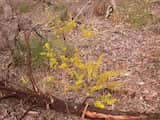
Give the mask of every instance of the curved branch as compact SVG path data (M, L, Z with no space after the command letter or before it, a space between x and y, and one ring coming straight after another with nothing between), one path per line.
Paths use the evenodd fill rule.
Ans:
M10 88L6 86L4 86L2 81L0 81L0 91L4 91L7 93L14 94L12 93L16 94L16 98L19 99L25 99L27 96L31 98L28 101L29 104L34 104L35 106L39 106L44 109L46 109L46 104L48 104L50 108L50 109L54 109L55 111L63 113L67 113L67 109L70 111L70 113L75 115L80 116L84 113L84 109L85 111L85 117L90 118L88 119L105 120L103 119L112 120L154 120L159 120L160 118L160 113L148 113L131 112L113 111L104 109L100 109L93 106L88 106L86 111L85 106L82 104L71 103L67 103L68 107L69 108L66 108L66 102L54 96L49 96L45 94L38 94L35 92L29 92L17 90L13 88Z

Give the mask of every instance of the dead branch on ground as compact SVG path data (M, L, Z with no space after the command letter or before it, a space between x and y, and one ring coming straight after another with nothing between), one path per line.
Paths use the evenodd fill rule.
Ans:
M8 94L11 94L10 98L11 97L21 100L22 99L29 98L26 103L41 107L42 109L46 109L46 104L48 104L50 109L54 110L61 113L67 113L67 110L68 109L70 113L78 116L82 116L82 114L85 114L85 117L90 119L103 120L105 119L110 120L156 120L160 119L160 114L156 113L149 113L151 114L144 113L126 112L118 111L114 111L103 109L99 109L93 106L88 106L86 110L85 107L83 104L72 103L68 103L67 102L68 106L66 109L66 102L54 96L49 96L45 94L37 94L37 92L36 92L17 90L15 88L11 87L4 86L4 85L3 81L0 81L0 91L3 91Z

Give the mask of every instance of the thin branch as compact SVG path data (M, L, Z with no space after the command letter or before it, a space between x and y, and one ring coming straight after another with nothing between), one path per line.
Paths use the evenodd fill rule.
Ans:
M31 105L25 112L19 119L19 120L23 120L29 112L30 111L34 108L38 106Z
M91 0L88 0L88 2L86 2L86 4L82 7L78 13L73 19L73 20L77 21L78 18L86 8L91 2Z
M31 34L31 31L24 31L25 40L27 47L28 51L27 52L27 58L26 62L27 66L27 75L32 85L34 91L38 93L40 93L40 91L37 85L33 76L32 67L32 55L30 46L29 42L29 38Z
M87 109L89 105L88 102L85 106L84 110L81 117L81 120L84 120L87 110Z
M37 29L33 29L33 30L36 34L36 35L42 39L42 40L46 40L47 38L40 34Z
M0 98L0 103L3 99L4 100L11 98L16 98L16 94L9 94L11 95L7 95Z
M147 113L131 112L114 111L103 109L99 109L93 106L88 106L86 112L85 111L85 116L90 119L103 120L105 119L110 120L147 120L151 120L155 119L159 120L160 118L160 113L151 113L145 114ZM63 113L67 113L67 111L65 101L61 100L54 96L52 96L52 100L54 100L54 102L51 102L51 98L50 97L45 95L46 94L38 94L35 92L31 92L19 91L9 87L1 85L1 81L0 84L0 91L4 91L7 93L16 93L18 99L24 99L28 96L32 97L29 99L27 103L31 103L40 107L44 109L46 109L46 101L49 105L50 109L54 109L55 111ZM82 105L83 104L69 103L67 101L68 107L68 108L71 114L78 115L78 116L82 115L83 112L84 114L84 110L86 106Z

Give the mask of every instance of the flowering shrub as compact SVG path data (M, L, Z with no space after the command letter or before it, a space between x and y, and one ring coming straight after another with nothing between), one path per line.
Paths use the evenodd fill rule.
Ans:
M103 63L103 55L99 56L97 60L95 61L89 60L91 61L85 61L81 58L79 50L74 48L70 49L70 47L66 46L65 42L63 40L63 36L64 38L66 34L74 32L74 28L78 28L81 33L82 36L86 38L90 38L94 36L94 35L93 31L84 25L78 25L75 20L70 19L62 20L58 18L58 17L53 20L49 17L50 21L49 24L55 37L53 40L47 40L47 41L43 43L41 52L37 52L39 57L39 54L47 64L48 67L53 71L52 75L48 75L43 79L39 81L38 80L38 85L43 93L51 90L54 86L56 80L60 80L59 81L64 88L63 91L66 94L70 92L75 92L79 93L84 96L89 97L93 97L94 99L94 103L93 103L96 107L103 108L107 105L111 105L118 101L116 100L118 99L112 98L112 97L108 90L114 91L115 90L121 85L121 83L108 80L112 77L114 77L122 74L122 71L102 71L100 70L101 66ZM65 73L62 80L65 81L62 83L58 76L62 76L62 73ZM27 79L26 79L22 77L21 82L25 84L27 83ZM69 53L73 53L71 54L69 56ZM101 94L102 90L104 92ZM81 92L81 91L85 91L86 92Z
M101 66L103 62L103 55L99 56L99 58L95 61L90 61L84 62L82 58L80 56L80 51L77 49L72 48L72 50L68 50L70 47L67 48L65 45L61 44L63 40L62 39L66 34L74 32L74 28L78 28L82 36L86 38L90 38L94 36L92 29L84 25L78 25L75 21L71 19L63 20L56 18L55 20L50 23L50 25L53 29L53 33L55 37L53 41L56 41L55 44L52 44L52 41L47 41L49 42L44 43L43 48L44 48L43 52L40 53L41 56L48 59L48 62L49 68L54 70L54 75L49 77L54 77L54 81L55 80L60 78L56 78L58 75L61 76L61 72L65 73L63 76L64 81L62 86L64 87L64 91L62 91L66 94L72 91L72 92L76 92L85 91L85 92L79 94L86 96L87 97L91 97L98 96L95 99L94 103L93 103L96 107L103 108L107 105L111 105L118 101L116 100L118 99L113 98L109 92L107 92L107 90L111 90L113 91L117 89L121 84L121 83L113 81L109 81L110 78L113 77L120 75L123 71L100 71ZM66 51L72 52L72 53L69 57L66 53ZM58 53L56 48L60 49L60 53L59 51ZM101 91L106 91L102 93L104 94L100 94ZM59 42L61 43L57 45L58 41Z
M49 64L50 68L55 68L58 63L56 59L56 54L53 53L53 49L51 48L49 43L45 43L44 46L45 51L40 53L43 57L44 56L49 60Z
M43 56L48 58L49 60L49 65L51 69L58 69L66 72L64 79L65 77L64 89L66 93L72 91L72 92L76 92L84 90L86 91L85 96L89 96L91 97L95 95L98 91L101 91L107 89L112 90L116 90L119 85L120 87L121 83L117 82L109 81L109 78L114 77L121 74L123 72L121 71L103 71L105 72L100 71L100 68L102 64L102 60L103 56L100 56L97 61L90 61L84 62L80 56L79 52L76 50L75 54L71 57L69 57L62 55L55 55L55 54L49 43L48 42L44 44L45 52L41 53ZM98 107L100 108L104 108L105 104L110 105L115 104L113 103L117 102L117 99L112 98L110 93L105 92L105 94L101 95L102 94L98 94L94 104ZM58 72L55 74L59 74ZM69 81L72 80L72 82ZM61 59L56 59L59 58Z
M56 37L59 38L63 35L66 34L74 32L74 29L77 28L78 28L81 33L82 38L83 37L90 38L94 36L94 34L91 28L84 25L81 25L77 24L77 23L74 19L73 21L70 17L69 19L64 21L57 17L58 18L55 18L54 22L51 22L50 25L51 26L53 27L53 32Z

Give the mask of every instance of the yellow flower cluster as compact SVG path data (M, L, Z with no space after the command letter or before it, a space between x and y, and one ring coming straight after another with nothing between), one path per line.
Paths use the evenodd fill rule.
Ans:
M107 71L100 73L99 71L100 65L101 67L103 55L100 56L97 61L89 61L85 63L83 61L79 56L80 55L76 52L74 56L69 59L63 56L61 57L63 62L61 65L61 68L67 70L69 75L73 77L71 78L75 80L75 82L74 87L69 87L75 90L76 88L77 87L81 89L86 89L87 91L86 95L89 96L93 93L95 92L106 88L114 90L117 87L115 86L119 86L121 84L118 82L109 82L108 79L115 76L119 75L123 72L119 71ZM92 85L89 84L92 82ZM86 83L87 81L88 85Z
M50 68L53 69L55 74L61 74L62 71L66 74L62 77L65 79L64 86L64 92L72 90L72 91L79 92L83 90L87 92L86 93L82 93L88 96L93 96L97 91L107 89L114 90L116 86L120 86L119 82L111 82L110 83L109 78L122 74L118 71L100 71L100 68L102 64L103 60L102 61L103 56L100 56L96 61L92 61L84 62L82 58L81 58L79 54L79 50L75 50L75 54L69 57L65 54L67 48L62 45L61 42L57 42L63 37L67 34L73 32L76 27L80 32L82 37L89 38L90 38L94 37L94 33L92 28L91 27L91 26L82 25L78 25L75 20L69 19L61 20L61 19L57 17L53 19L53 17L51 13L50 12L49 8L46 8L45 11L46 17L48 18L49 22L49 26L53 28L53 32L55 36L55 40L58 45L57 45L60 49L61 47L62 52L57 52L49 42L46 42L43 47L44 51L40 53L40 54L46 58ZM114 104L117 100L112 98L110 94L106 94L108 95L98 95L98 96L94 104L95 104L96 107L103 108L105 107L105 104L110 105ZM52 83L56 78L52 76L48 76L44 81L44 83L42 83L44 90L48 87L46 85L50 84L51 85ZM25 84L28 82L27 79L23 78L22 79L21 81ZM71 79L74 82L70 82Z
M107 105L111 105L115 104L118 100L114 98L110 98L112 97L111 94L107 93L109 94L100 96L100 100L95 101L94 105L97 107L102 109L105 108L106 103Z
M105 108L105 105L100 101L95 101L94 104L97 108L101 108L101 109Z
M65 21L57 20L58 21L54 24L55 26L55 28L53 32L57 33L55 34L58 35L65 33L73 32L74 28L77 26L77 22L76 24L75 20L70 19Z
M91 27L83 26L81 26L80 29L81 32L81 36L87 38L91 38L95 36L95 35Z
M74 21L76 20L67 20L69 21L65 21L66 30L67 28L69 32L73 32L73 30L76 26L78 24Z
M46 56L48 58L49 62L50 69L51 68L56 68L56 67L58 64L56 57L56 56L53 52L53 50L48 42L46 42L43 47L44 47L45 51L46 52L43 52L39 53L43 56Z
M81 59L79 57L77 53L71 58L71 62L73 63L74 67L78 68L82 70L85 69L85 66Z
M22 76L20 80L22 83L23 84L25 85L28 84L29 81L26 76Z
M55 79L54 76L48 76L47 79L48 84L49 83L53 81Z
M72 33L76 27L80 30L81 34L81 36L86 38L90 38L94 37L94 33L92 29L88 27L86 27L83 25L79 26L81 25L78 25L76 21L71 19L71 18L67 20L63 21L58 18L56 19L55 19L54 23L51 23L51 26L54 28L53 31L58 38L62 35L65 34Z
M108 82L109 78L119 75L124 72L120 71L107 71L100 73L99 70L102 63L102 60L103 56L101 55L98 59L97 61L89 61L85 63L81 60L79 56L76 54L72 59L71 57L71 61L73 65L72 67L76 67L73 69L71 69L71 73L73 73L73 76L75 80L74 88L72 85L71 89L72 88L71 90L77 90L76 88L78 88L78 90L83 89L86 89L87 93L86 92L86 96L91 96L97 91L102 90L108 88L106 89L115 90L116 88L116 87L121 85L121 83L117 82ZM100 99L94 103L95 105L96 106L100 108L104 108L105 104L110 105L114 104L118 100L110 97L112 96L109 94L101 96L100 95ZM85 83L87 82L88 84Z
M91 31L83 29L82 32L82 36L86 38L92 38L94 35L95 34Z
M54 54L54 52L49 43L48 42L44 44L44 47L46 51L42 53L41 54L45 56L49 59L50 64L50 68L54 68L61 69L65 70L67 72L66 81L71 79L75 82L66 84L65 86L65 88L67 84L67 90L70 91L77 91L77 92L83 89L84 89L87 91L86 96L91 96L97 91L105 89L115 90L116 87L120 85L120 83L118 82L108 82L109 78L119 75L123 72L119 71L107 71L101 72L99 71L102 64L102 61L103 55L100 56L97 60L98 61L92 61L84 62L81 58L77 49L75 53L72 57L68 57L64 55L63 54L58 56ZM105 97L104 95L99 97L100 99L94 103L96 107L104 108L105 104L110 105L114 104L117 100L116 99L112 99L110 94L107 94ZM50 81L52 78L47 79ZM58 60L59 57L59 62L57 62Z

